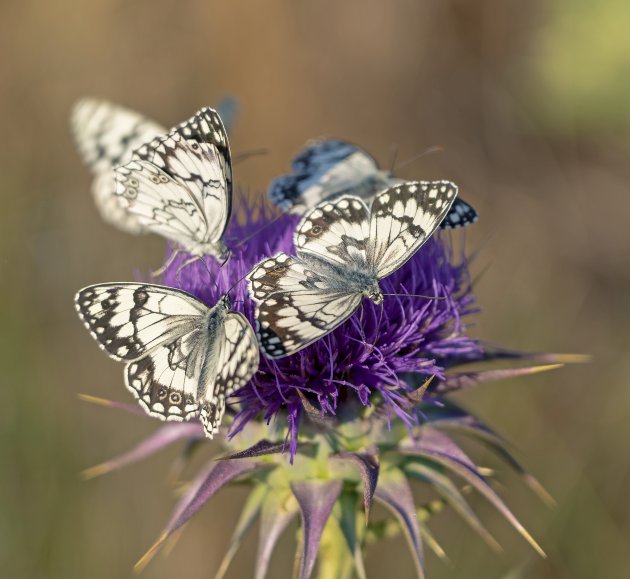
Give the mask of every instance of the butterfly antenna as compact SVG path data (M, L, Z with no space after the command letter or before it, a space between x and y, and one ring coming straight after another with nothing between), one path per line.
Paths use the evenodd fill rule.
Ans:
M381 303L379 319L378 323L376 327L376 334L374 339L371 345L370 354L373 352L376 343L380 337L380 329L384 312L384 303L382 300Z
M160 276L171 266L178 255L179 255L180 251L179 249L175 249L168 258L164 265L158 269L150 273L150 276L155 279Z
M432 296L420 294L397 293L384 293L381 295L386 296L411 297L417 297L432 300L444 300L447 298L444 296Z
M275 223L286 214L282 212L269 222L243 239L237 244L236 243L235 249L241 246L258 234L262 231L266 229L270 226Z
M245 161L253 157L267 155L271 153L269 149L262 148L260 149L255 149L241 153L233 158L232 163L234 164Z
M245 274L236 281L225 293L225 295L229 295L230 292L244 279L248 276L250 272L248 272Z
M444 151L444 147L437 145L426 148L424 151L413 157L404 161L397 165L392 167L392 173L415 162L424 156L432 153Z
M399 145L398 143L394 143L391 148L392 150L392 160L391 158L389 173L393 173L396 167L396 162L398 157L399 151Z

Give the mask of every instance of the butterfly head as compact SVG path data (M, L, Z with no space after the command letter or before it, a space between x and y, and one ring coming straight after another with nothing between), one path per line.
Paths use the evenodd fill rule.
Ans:
M363 291L363 296L368 298L376 305L380 304L383 300L383 296L380 288L377 282L374 282L368 287Z
M225 311L231 310L232 305L232 301L229 295L226 293L225 295L220 298L216 305L222 309L227 310Z

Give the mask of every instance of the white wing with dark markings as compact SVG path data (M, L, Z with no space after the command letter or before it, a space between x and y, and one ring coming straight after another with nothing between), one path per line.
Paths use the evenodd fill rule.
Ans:
M125 362L125 383L147 413L163 420L180 421L200 416L210 438L217 432L225 409L225 398L246 384L258 368L258 351L253 330L245 318L240 314L230 311L227 298L222 299L215 307L209 308L189 294L172 288L149 284L115 283L90 286L78 292L75 301L78 312L84 323L101 348L113 359Z

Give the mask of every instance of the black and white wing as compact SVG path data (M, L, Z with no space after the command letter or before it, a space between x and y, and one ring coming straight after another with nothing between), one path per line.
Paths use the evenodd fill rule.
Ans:
M245 385L257 371L259 362L259 350L255 334L248 320L241 314L237 312L228 312L224 319L222 331L218 340L214 383L205 393L200 396L200 418L209 437L218 431L225 409L225 399Z
M375 272L378 279L384 278L402 266L426 241L436 230L448 212L457 195L457 186L448 181L418 181L401 184L388 189L377 195L372 204L369 230L370 250L370 269Z
M364 202L359 198L351 196L345 196L336 200L322 203L305 215L297 227L294 236L294 243L299 256L312 256L326 263L338 266L344 270L367 269L369 244L368 240L370 233L370 213Z
M135 152L133 161L116 169L116 194L121 201L146 229L178 243L193 253L209 252L205 245L216 245L221 241L231 213L232 182L230 153L226 132L217 113L212 109L204 108L186 122L181 124L166 135L155 139Z
M250 294L257 303L256 312L256 328L260 344L264 354L270 358L280 358L294 353L311 344L334 329L350 317L357 309L361 301L361 294L335 284L330 284L330 278L317 271L310 262L281 253L266 259L255 266L248 276Z
M85 325L100 347L113 359L126 362L124 382L148 414L166 420L183 420L196 415L199 411L197 395L200 380L204 380L204 367L208 358L209 345L206 330L209 308L187 293L172 288L150 284L114 283L89 286L77 292L75 302L77 310Z
M85 98L77 102L71 113L71 127L79 151L84 162L91 170L94 175L92 191L97 208L105 221L127 232L136 234L142 232L142 227L135 218L122 208L114 195L114 178L112 172L115 166L130 160L133 151L166 131L164 127L129 109L103 100Z
M282 209L289 210L294 207L302 209L312 208L321 202L347 193L351 193L366 198L379 191L385 174L378 167L377 163L369 154L359 147L350 143L335 139L328 139L313 142L306 147L292 160L292 173L276 178L269 187L268 196L271 201Z
M448 229L464 227L474 223L478 220L478 213L469 203L458 197L453 203L449 211L440 225L441 229Z

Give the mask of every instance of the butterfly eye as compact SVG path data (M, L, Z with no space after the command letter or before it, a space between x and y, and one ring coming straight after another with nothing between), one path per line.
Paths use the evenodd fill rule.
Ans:
M158 392L157 396L159 400L164 400L167 396L168 394L166 389L164 388L160 388L158 391Z
M131 180L130 178L128 182L131 187L138 187L139 183L137 179L133 178Z
M313 226L310 231L310 234L315 236L319 235L322 231L322 227L318 225L313 225Z
M125 189L124 196L130 199L134 199L136 198L138 193L137 189L129 187Z
M172 404L177 405L180 403L182 399L180 394L176 392L172 392L169 397L169 402Z
M160 182L160 178L157 176L152 176L151 179L152 182L156 184L159 184Z
M191 148L196 151L197 150L199 149L199 144L195 142L191 144Z
M163 183L168 183L169 179L164 175L160 175L159 180Z

